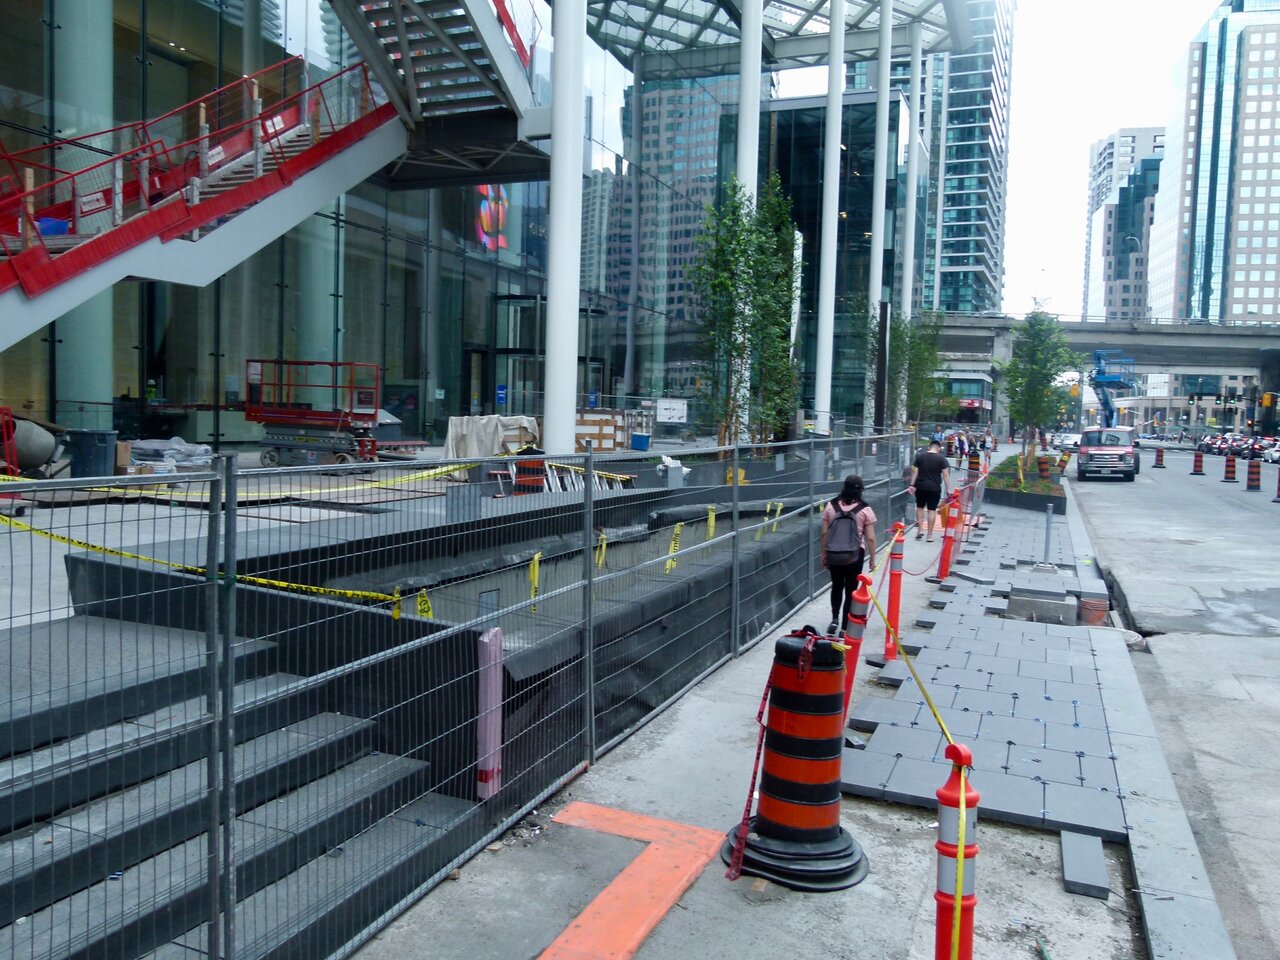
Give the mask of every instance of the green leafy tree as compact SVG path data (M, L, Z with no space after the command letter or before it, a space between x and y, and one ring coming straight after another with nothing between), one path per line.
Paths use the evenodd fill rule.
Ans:
M940 313L924 312L911 321L904 317L895 319L892 337L896 347L890 356L890 380L894 419L898 416L897 402L901 401L904 418L915 423L944 414L949 419L958 408L958 402L946 392L945 364L941 351L942 319Z
M1027 315L1023 323L1015 327L1011 359L998 365L1001 374L999 388L1009 404L1011 414L1023 431L1023 451L1025 455L1029 433L1039 427L1047 427L1056 420L1061 402L1057 381L1064 373L1079 368L1081 361L1079 356L1072 352L1057 318L1037 309Z
M791 216L792 202L783 190L779 176L775 172L764 182L755 211L754 234L755 246L751 277L750 314L752 318L749 329L752 397L751 431L756 442L766 442L784 433L794 414L799 394L798 371L792 348L792 308L798 281L795 266L795 224Z
M794 411L798 395L798 377L791 344L791 310L797 282L794 260L795 225L791 217L791 204L776 174L767 180L755 205L734 178L729 181L721 205L707 212L698 241L698 251L689 273L702 330L702 359L706 397L716 411L721 443L748 434L756 441L768 441L783 430Z

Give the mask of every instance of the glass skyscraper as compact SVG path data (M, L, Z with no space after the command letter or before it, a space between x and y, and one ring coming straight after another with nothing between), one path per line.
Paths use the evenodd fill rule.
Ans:
M1177 72L1180 82L1169 127L1152 231L1149 278L1149 310L1151 317L1216 321L1274 320L1280 312L1280 282L1277 277L1280 248L1280 105L1280 0L1223 0L1190 44Z
M925 261L924 307L950 312L975 313L1000 309L1003 292L1012 35L1015 0L967 0L975 43L966 53L935 56L926 95L931 99L934 150Z

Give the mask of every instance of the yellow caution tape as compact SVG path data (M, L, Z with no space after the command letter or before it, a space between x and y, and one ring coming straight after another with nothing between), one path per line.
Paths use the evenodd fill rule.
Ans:
M416 596L417 614L420 618L429 619L433 619L434 615L431 602L426 589L421 589Z
M959 795L959 820L957 842L956 869L950 951L950 960L959 960L963 891L966 838L967 772L964 767L959 767L960 780Z
M758 541L763 536L764 530L768 523L771 517L774 504L772 500L766 503L766 508L764 516L764 520L760 527L757 528L754 539Z
M169 561L103 546L34 527L12 518L0 515L0 522L16 530L33 534L69 546L101 554L153 564L197 576L206 576L206 568ZM250 575L236 575L237 582L307 594L377 602L382 603L391 602L397 605L392 612L398 619L398 595L391 595L368 591L354 590L295 583Z
M530 584L530 600L536 600L539 592L540 570L540 564L542 556L542 552L538 551L534 555L530 563L528 571L528 577ZM535 602L530 608L532 613L537 613L537 607Z
M951 745L955 742L943 719L918 673L911 658L907 654L901 642L897 629L893 627L874 592L868 591L873 604L887 628L892 638L899 655L906 664L929 709L938 725L946 741Z
M773 533L777 533L778 527L778 522L779 522L784 509L784 504L781 500L776 503L777 508L774 521L771 532Z
M715 534L716 516L716 511L714 506L707 506L707 527L706 538L708 541L714 538Z
M677 565L677 561L674 555L680 550L680 538L683 525L683 521L675 525L669 548L668 557L663 571L669 575Z
M595 549L595 563L596 567L601 569L604 567L607 548L607 538L605 533L601 530Z

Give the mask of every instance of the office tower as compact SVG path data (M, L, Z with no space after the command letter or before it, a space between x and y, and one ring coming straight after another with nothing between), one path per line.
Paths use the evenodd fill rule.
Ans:
M1168 136L1150 248L1150 314L1155 317L1215 321L1274 320L1280 309L1277 255L1280 249L1280 113L1276 109L1280 64L1280 0L1223 0L1190 44L1177 72L1178 84Z
M1103 228L1106 218L1095 224L1097 212L1106 204L1116 202L1115 192L1128 181L1129 173L1143 161L1163 154L1165 128L1123 128L1093 144L1090 150L1081 315L1082 320L1103 318L1105 304L1104 277L1095 269L1103 254L1094 250L1094 233ZM1126 242L1133 248L1135 241L1140 241L1138 252L1145 260L1146 245L1138 231L1131 231Z

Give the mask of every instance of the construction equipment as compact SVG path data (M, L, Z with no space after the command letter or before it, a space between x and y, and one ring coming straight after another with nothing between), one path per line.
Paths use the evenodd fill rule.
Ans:
M1094 370L1089 374L1088 382L1098 397L1103 427L1116 427L1116 410L1112 396L1113 392L1119 390L1134 390L1137 386L1133 359L1119 356L1120 350L1094 350Z
M327 361L247 360L245 380L248 390L244 413L246 421L262 423L267 433L261 441L261 463L267 467L312 464L370 462L377 460L377 443L373 433L380 422L380 369L376 364Z

